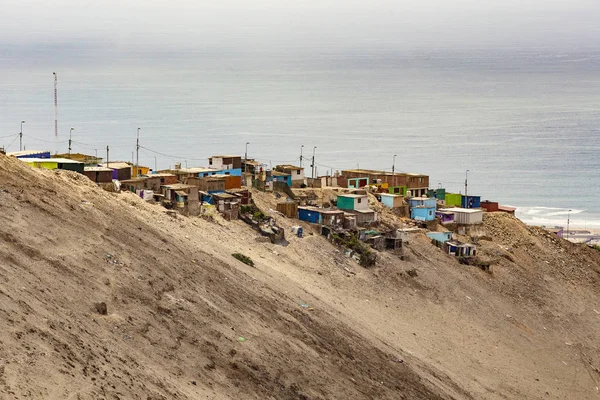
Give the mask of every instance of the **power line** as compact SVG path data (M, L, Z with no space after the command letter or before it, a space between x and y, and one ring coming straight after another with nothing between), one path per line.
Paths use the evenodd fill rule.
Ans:
M59 142L46 140L37 138L27 135L22 135L30 139L37 141L49 143L68 143L68 141L61 141Z
M142 148L153 153L161 155L168 158L179 160L184 159L182 160L202 161L208 161L208 157L204 158L193 158L189 157L175 156L159 152L148 148L144 146L140 146L140 148Z

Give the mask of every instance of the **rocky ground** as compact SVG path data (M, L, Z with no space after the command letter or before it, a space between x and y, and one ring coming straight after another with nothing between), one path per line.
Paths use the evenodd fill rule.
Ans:
M77 399L219 399L223 398L290 399L418 399L451 398L586 399L598 398L600 350L596 337L600 327L600 304L598 296L600 253L555 237L541 229L528 227L506 214L487 214L478 236L462 238L478 242L482 258L493 263L491 272L461 264L431 244L423 233L406 245L404 262L396 254L381 252L377 266L364 270L306 224L277 215L273 210L277 201L271 194L253 193L258 205L287 229L298 224L305 226L305 238L288 235L289 246L272 245L242 222L168 216L160 207L148 204L133 195L103 192L82 176L67 172L37 171L0 155L0 353L0 397L10 399L38 398ZM254 260L253 268L230 256L237 251Z

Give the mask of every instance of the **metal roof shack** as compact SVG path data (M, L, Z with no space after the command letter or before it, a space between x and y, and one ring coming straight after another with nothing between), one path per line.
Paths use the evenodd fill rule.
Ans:
M112 182L112 172L113 172L110 168L100 167L84 167L84 175L88 177L91 180L96 183L108 183Z
M50 158L50 153L49 151L41 150L22 150L24 151L7 152L6 155L8 156L12 156L18 158Z
M516 210L516 207L505 206L503 205L499 205L498 207L498 211L508 213L514 215Z
M56 158L18 158L22 161L35 168L42 168L52 170L56 169L69 170L84 174L84 164L80 162L68 159Z
M442 211L449 212L453 212L455 215L455 222L459 224L470 225L478 224L482 223L483 213L481 209L472 209L460 208L457 207L453 208L446 208Z

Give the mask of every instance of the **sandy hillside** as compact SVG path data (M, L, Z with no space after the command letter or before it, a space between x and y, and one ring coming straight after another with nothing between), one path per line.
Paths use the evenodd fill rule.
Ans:
M131 194L113 194L101 191L85 178L68 172L37 171L0 155L0 305L0 398L115 399L219 399L223 398L290 399L482 399L598 399L600 351L599 253L556 238L504 214L488 215L478 241L484 259L494 262L492 273L460 264L431 245L423 234L406 246L406 262L391 253L380 253L377 267L364 270L305 224L305 238L288 236L287 248L266 242L242 222L167 216L160 207L147 204ZM266 211L277 203L271 194L254 193L258 205ZM250 267L230 257L234 251L252 257L256 266ZM273 214L286 229L299 223Z

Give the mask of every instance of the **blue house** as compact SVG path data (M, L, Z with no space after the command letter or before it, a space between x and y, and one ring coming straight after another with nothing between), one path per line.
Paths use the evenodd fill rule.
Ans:
M430 232L426 234L428 237L437 241L444 243L452 239L452 233L453 232L450 231L446 232Z
M22 150L24 151L9 152L5 155L10 156L12 156L20 159L23 158L41 158L45 159L47 158L51 158L50 151L28 150Z
M279 182L287 184L290 188L292 185L292 175L288 173L271 170L271 177L274 182Z
M431 207L435 208L436 206L436 198L422 197L413 197L408 200L408 203L411 208L420 206Z
M430 221L435 219L436 207L420 206L412 207L410 211L411 219L422 221Z
M463 208L480 208L480 196L462 195L461 206Z
M311 223L320 223L321 219L321 214L319 210L312 207L298 207L298 219Z

